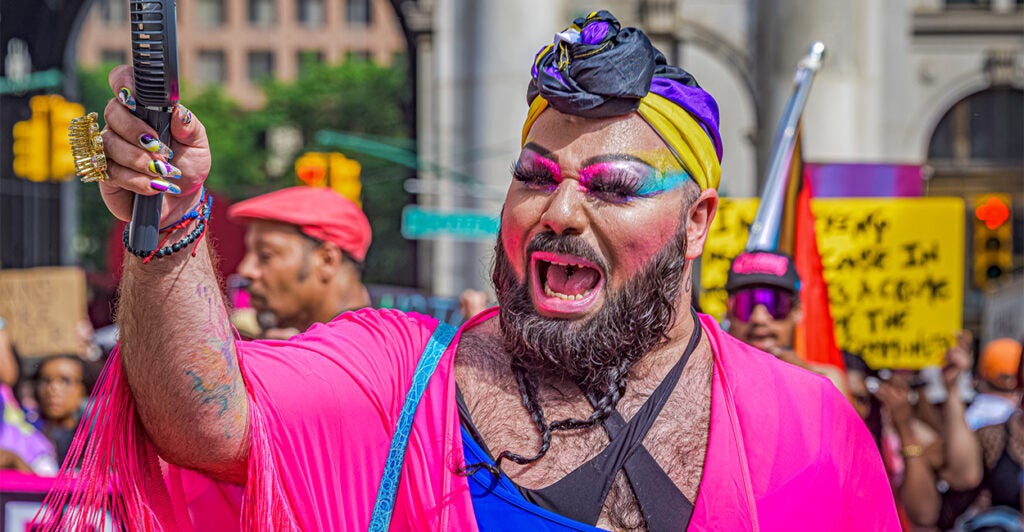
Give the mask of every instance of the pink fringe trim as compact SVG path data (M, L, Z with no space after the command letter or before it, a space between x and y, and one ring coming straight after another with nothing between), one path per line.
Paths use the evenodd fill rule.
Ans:
M121 365L119 349L115 348L108 360L58 476L34 521L40 531L91 530L107 530L120 529L154 531L192 530L188 509L173 504L156 450L139 421ZM247 482L245 487L240 527L244 530L299 530L281 485L264 416L250 396L250 444ZM75 465L80 463L82 470L76 471Z

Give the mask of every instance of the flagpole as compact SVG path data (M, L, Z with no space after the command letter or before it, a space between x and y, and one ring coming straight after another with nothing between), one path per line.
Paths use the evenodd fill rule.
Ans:
M825 49L823 42L817 41L811 44L809 53L799 62L793 85L793 92L787 104L778 129L774 137L764 189L746 246L747 251L761 250L774 252L777 248L789 170L793 157L798 125L815 75L821 67Z

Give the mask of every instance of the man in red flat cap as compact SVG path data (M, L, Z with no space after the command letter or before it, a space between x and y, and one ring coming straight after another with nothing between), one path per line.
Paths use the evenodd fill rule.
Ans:
M296 186L268 193L235 204L229 210L229 217L246 224L246 254L238 268L238 273L247 280L251 304L258 314L264 338L287 338L304 331L314 323L327 323L341 313L370 305L370 295L361 281L363 264L371 239L371 228L364 214L356 204L330 189Z

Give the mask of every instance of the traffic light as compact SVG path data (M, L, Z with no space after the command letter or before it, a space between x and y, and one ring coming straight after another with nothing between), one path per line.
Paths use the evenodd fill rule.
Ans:
M324 187L326 184L328 161L326 154L314 152L309 152L299 157L295 162L295 171L300 184L315 187Z
M985 194L974 197L974 238L973 242L974 260L974 281L979 288L986 289L994 281L1001 277L1012 269L1013 263L1011 206L1009 194Z
M46 181L50 175L50 143L48 115L48 102L43 98L37 96L30 99L30 106L32 113L29 119L15 123L12 131L13 141L13 171L18 176L36 182Z
M348 158L337 152L324 153L318 152L306 152L295 161L295 171L300 184L315 187L329 187L361 206L361 183L360 179L361 165L356 161Z
M361 167L359 162L346 157L340 153L334 152L329 154L329 175L331 188L347 198L351 200L361 207L361 183L360 179Z
M68 132L71 120L86 114L83 106L74 102L69 102L59 95L49 95L49 113L51 145L50 155L51 159L50 168L51 178L55 181L66 181L73 177L76 171Z
M42 182L52 179L56 181L64 181L70 179L75 173L75 167L68 135L68 129L72 119L86 114L84 107L77 103L66 101L61 95L37 95L30 99L31 116L28 120L17 122L12 130L14 159L13 164L15 174L31 181Z

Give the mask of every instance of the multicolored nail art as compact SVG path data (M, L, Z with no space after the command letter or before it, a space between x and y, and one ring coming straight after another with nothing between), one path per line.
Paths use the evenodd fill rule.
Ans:
M172 194L181 194L181 189L177 186L166 181L158 179L150 180L150 187L161 192L166 192Z
M157 138L147 133L145 133L140 136L139 141L140 145L149 152L164 156L169 159L173 157L173 151L168 146L164 144Z
M187 126L191 123L193 116L190 110L180 104L177 105L180 120L182 124Z
M151 172L165 178L179 178L183 175L180 170L174 166L166 162L159 160L150 160L148 167Z
M136 109L137 105L136 101L132 95L131 90L126 87L123 87L118 91L117 96L118 100L124 105L133 111Z

